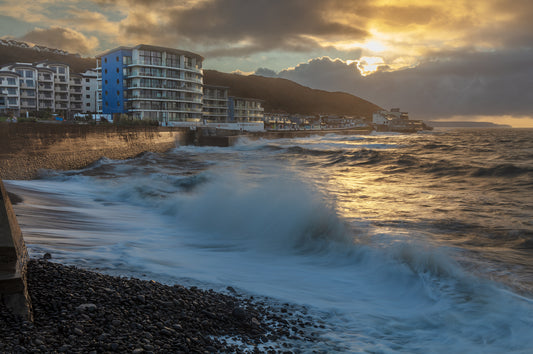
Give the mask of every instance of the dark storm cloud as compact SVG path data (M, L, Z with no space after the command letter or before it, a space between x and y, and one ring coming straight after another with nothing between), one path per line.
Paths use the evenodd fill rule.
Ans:
M138 12L122 24L122 30L128 34L138 34L140 28L149 33L155 38L159 36L173 36L189 43L200 43L217 47L211 52L206 52L211 56L234 56L278 49L293 51L308 51L322 47L315 38L348 38L352 40L363 40L368 34L361 24L343 23L328 15L328 7L338 2L338 0L220 0L200 2L193 6L171 8L159 14L165 18L159 26L146 26L142 12Z
M455 53L452 61L449 53L444 57L423 63L415 68L390 72L380 72L364 77L356 70L355 64L347 65L340 61L333 61L328 58L315 59L305 64L301 64L295 68L280 72L278 76L292 80L311 87L335 91L345 91L369 100L383 107L400 107L411 112L413 117L426 119L458 115L531 115L533 108L533 49L525 49L494 53Z

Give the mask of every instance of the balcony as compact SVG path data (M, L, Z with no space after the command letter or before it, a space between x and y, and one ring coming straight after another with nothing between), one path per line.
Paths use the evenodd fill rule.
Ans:
M38 89L41 91L53 91L53 87L50 85L39 85Z
M53 82L53 79L51 75L39 75L38 77L38 81L49 82Z

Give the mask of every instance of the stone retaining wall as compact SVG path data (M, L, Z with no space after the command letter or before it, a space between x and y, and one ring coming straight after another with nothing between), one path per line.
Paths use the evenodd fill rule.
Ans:
M87 125L43 124L30 123L24 124L0 123L0 179L31 179L37 177L40 169L50 169L69 170L82 168L105 156L112 159L123 159L133 157L145 151L162 152L181 144L189 144L190 136L189 129L165 127L127 127L108 125L95 126Z

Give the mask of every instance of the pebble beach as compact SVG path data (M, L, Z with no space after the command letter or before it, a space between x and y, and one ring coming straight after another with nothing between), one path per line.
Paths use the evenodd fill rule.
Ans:
M276 309L248 297L239 296L231 287L234 296L196 288L188 288L178 285L169 286L152 281L110 276L56 263L43 259L32 259L28 265L28 287L32 302L34 321L28 322L14 316L0 304L0 352L33 353L105 353L110 352L133 353L252 353L256 352L287 353L299 351L292 343L316 341L320 327L307 321L305 316L293 314L291 309L283 306Z

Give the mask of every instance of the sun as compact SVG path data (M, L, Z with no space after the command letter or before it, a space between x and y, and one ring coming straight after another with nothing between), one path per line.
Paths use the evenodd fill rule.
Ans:
M379 69L379 67L385 64L385 62L383 58L379 57L362 57L357 61L357 67L360 72L362 76L367 76L375 72Z

